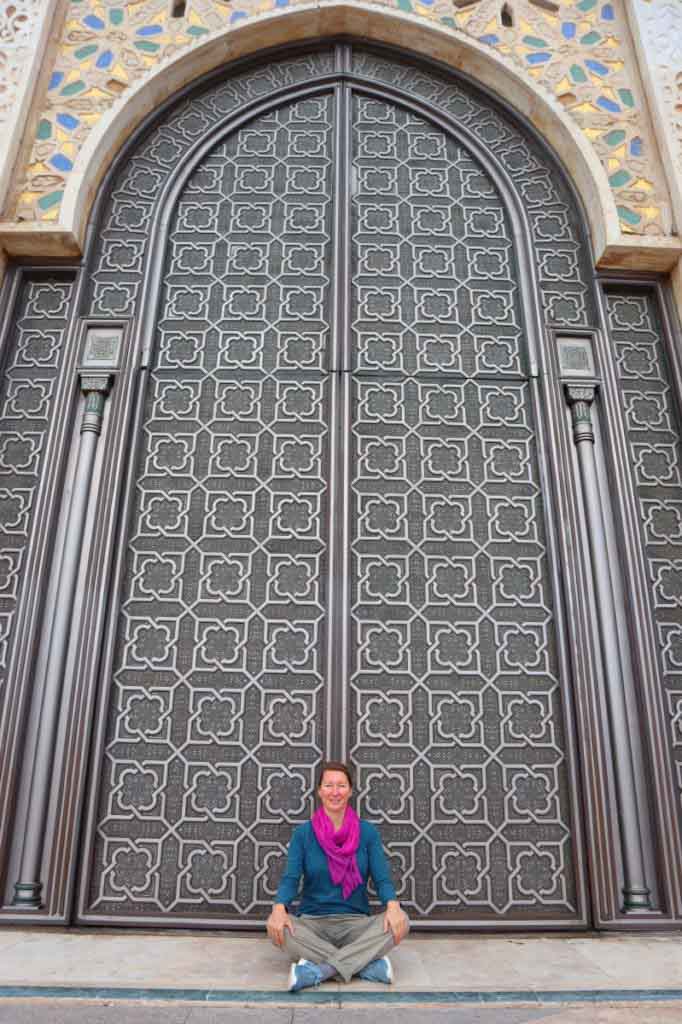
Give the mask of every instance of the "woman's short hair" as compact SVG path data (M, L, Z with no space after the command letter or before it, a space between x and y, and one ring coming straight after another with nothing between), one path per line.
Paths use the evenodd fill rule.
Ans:
M325 772L330 771L340 772L344 773L351 788L353 787L353 781L351 769L347 764L339 761L333 761L323 761L320 767L318 777L318 788L321 786Z

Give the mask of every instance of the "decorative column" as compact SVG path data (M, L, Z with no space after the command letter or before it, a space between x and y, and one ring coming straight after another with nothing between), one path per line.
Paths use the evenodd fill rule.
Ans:
M41 866L52 779L54 757L64 676L83 536L97 445L101 431L105 403L112 379L110 373L95 374L83 373L80 379L80 387L86 399L80 430L80 443L68 516L45 674L43 697L40 714L19 880L15 885L14 907L36 911L42 904Z
M574 441L577 449L595 588L596 605L601 637L608 709L609 713L614 773L620 830L624 880L623 891L624 896L623 909L627 911L647 910L651 908L649 888L645 884L644 862L637 808L635 782L617 630L616 610L608 564L605 523L602 510L594 448L594 433L590 411L597 391L594 384L565 384L566 399L571 409Z

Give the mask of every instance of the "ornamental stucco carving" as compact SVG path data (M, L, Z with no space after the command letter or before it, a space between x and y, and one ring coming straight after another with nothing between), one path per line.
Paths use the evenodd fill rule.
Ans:
M32 52L34 33L44 7L42 0L0 0L0 127L6 123L15 104L17 90L25 70L28 55Z
M652 87L655 94L652 98L661 122L660 128L677 172L678 188L682 189L682 2L678 0L634 0L634 10L640 33L644 60L648 63Z
M512 61L536 87L552 95L578 124L606 169L615 199L624 233L661 236L670 232L670 206L667 187L659 160L621 0L559 0L540 4L534 0L474 0L465 6L445 0L371 0L378 7L408 13L470 37L496 50L505 61ZM194 45L213 33L271 11L280 16L310 0L188 0L183 17L172 17L170 0L143 0L125 5L121 0L70 0L59 49L29 163L15 199L12 218L25 221L58 222L63 193L78 154L93 127L129 87L152 75L157 64Z

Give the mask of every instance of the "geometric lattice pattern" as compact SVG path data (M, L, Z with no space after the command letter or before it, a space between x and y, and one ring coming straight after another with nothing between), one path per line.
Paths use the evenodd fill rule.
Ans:
M85 306L95 316L140 316L150 232L165 190L191 147L215 135L216 145L191 173L171 219L130 524L86 915L260 918L271 901L292 825L310 814L315 765L329 745L326 722L338 702L338 665L327 665L329 618L329 530L341 537L344 506L351 518L351 679L344 680L351 756L359 767L360 810L383 825L405 900L417 917L476 918L575 919L576 899L561 697L532 406L531 363L510 219L492 179L467 146L398 104L353 93L353 165L348 194L334 198L338 110L332 92L289 102L227 134L230 116L275 90L333 72L333 52L322 51L241 73L172 108L135 150L117 177L104 207ZM561 177L531 141L491 105L448 77L354 50L354 75L430 103L475 136L507 172L526 211L544 320L553 326L589 325L595 316L578 223ZM332 315L345 229L344 203L350 203L352 296L348 339L333 335L346 320ZM349 419L342 386L330 388L331 353L349 351ZM339 443L349 445L350 492L329 491Z
M608 290L606 296L611 337L616 354L621 396L629 442L650 584L650 594L658 640L663 703L668 724L671 754L678 788L682 791L682 449L678 411L675 405L671 384L672 377L664 349L663 333L658 318L655 294Z
M313 54L283 60L235 76L212 86L201 94L177 105L160 122L126 163L109 196L98 239L98 248L92 269L88 311L91 316L133 316L136 310L142 285L144 257L156 208L164 189L185 154L228 118L240 112L248 105L279 89L299 83L306 83L333 70L333 54L327 49Z
M73 287L72 281L53 275L35 277L24 284L15 313L15 329L8 339L0 395L0 710L4 697L4 685L9 660L12 631L21 585L25 577L25 563L50 420L52 403L62 355Z
M511 232L504 206L491 180L464 150L424 120L377 99L356 98L354 114L354 346L357 354L353 393L353 500L351 728L361 807L370 819L380 821L405 903L415 917L575 913L561 705L538 467Z
M410 96L427 103L451 118L481 144L509 175L526 211L544 318L551 326L586 326L596 324L596 314L590 285L591 271L587 265L587 253L573 203L558 173L549 166L546 155L490 102L483 102L450 77L361 50L353 48L352 69L360 78L401 90Z
M597 322L587 250L571 197L557 168L551 165L546 154L501 111L452 78L396 60L387 60L353 47L352 69L360 78L401 90L434 106L471 133L490 151L508 174L527 213L545 322L555 327L590 326ZM114 185L99 226L96 252L91 266L88 314L94 316L134 316L139 305L146 248L159 198L186 152L242 108L275 90L298 82L307 83L334 70L334 52L322 50L302 56L279 61L215 84L168 111L128 160Z
M184 189L171 233L129 550L103 778L92 910L238 916L263 911L271 902L292 825L311 816L315 769L325 744L325 620L328 438L327 377L323 372L329 320L332 122L329 95L287 106L235 133L200 165Z

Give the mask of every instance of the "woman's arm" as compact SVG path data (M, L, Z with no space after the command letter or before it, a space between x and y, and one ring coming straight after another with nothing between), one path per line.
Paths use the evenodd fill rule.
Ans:
M286 867L279 884L276 896L276 900L270 915L266 923L267 933L275 945L282 946L284 941L284 931L288 928L293 935L294 929L292 918L288 913L287 906L297 897L303 866L303 841L301 829L296 829L289 844Z
M376 828L372 828L368 845L369 871L379 898L386 908L384 916L384 932L391 931L396 945L404 939L409 930L409 919L400 906L391 877L390 868L384 852L379 832Z

